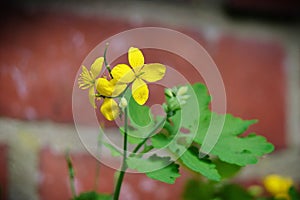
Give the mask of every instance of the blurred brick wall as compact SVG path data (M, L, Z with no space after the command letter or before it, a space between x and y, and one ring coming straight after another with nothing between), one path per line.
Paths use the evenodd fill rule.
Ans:
M54 153L50 149L44 148L40 154L40 169L43 173L43 177L39 188L40 198L43 200L61 199L62 200L71 198L71 194L67 171L67 167L65 159L63 155ZM126 174L121 192L120 200L159 199L179 199L183 190L183 186L186 179L189 175L181 171L182 176L176 180L176 184L171 185L150 179L145 175L137 174ZM89 155L80 153L71 155L71 158L73 162L76 175L75 182L75 186L78 193L81 192L92 191L95 187L96 168L98 163L94 158ZM115 170L102 164L99 169L101 176L100 176L97 190L102 193L113 193L114 177Z
M8 150L6 145L0 144L0 199L2 200L6 199L8 186L8 164L7 160L8 156Z
M100 42L110 36L133 27L124 21L118 21L105 18L81 18L69 15L43 12L35 13L21 13L9 15L1 21L1 27L5 27L0 34L1 45L0 50L0 97L0 115L28 120L49 120L73 123L71 104L72 89L77 71L86 55ZM261 121L252 129L266 136L278 147L284 147L285 117L285 92L284 67L285 53L283 47L275 41L264 41L253 38L239 38L224 34L214 41L207 41L202 33L189 30L180 30L190 35L206 48L216 63L224 80L228 101L228 112L247 119L255 118ZM151 53L146 59L164 63L174 67L180 71L193 82L202 81L193 71L185 71L179 67L191 65L182 59L165 54L159 57L151 58Z
M114 20L104 17L92 18L38 11L40 12L8 12L1 17L0 22L2 29L0 33L0 116L16 118L24 120L51 120L55 122L73 123L71 101L72 89L76 73L86 55L99 43L108 37L136 26L121 20ZM211 40L200 31L196 31L190 28L183 28L179 30L186 33L195 39L206 48L218 66L224 81L227 95L228 111L233 114L248 119L257 118L260 122L252 127L250 131L255 131L265 136L279 148L284 148L286 144L285 129L285 106L286 82L284 74L284 62L286 58L286 52L279 42L254 38L241 38L224 33L218 38ZM65 199L70 197L70 192L67 188L68 184L65 165L62 154L55 155L45 148L40 154L39 166L43 177L39 189L41 199ZM95 163L89 156L79 154L74 156L75 165L79 168L80 190L92 189L92 175L85 170L88 166L94 168ZM190 64L182 59L174 58L170 55L164 55L155 58L156 61L166 63L180 70L180 66ZM179 185L171 186L172 195L164 199L172 199L179 195L179 189L182 184L179 180ZM183 74L191 78L193 82L201 80L200 76L195 76L192 71L182 71ZM4 167L0 167L0 181L6 182ZM106 192L111 192L112 188L107 186L112 184L100 182ZM112 170L104 168L103 171L107 172L108 180L112 179ZM3 152L5 158L6 151L0 150L0 160ZM129 178L128 181L135 182L135 178ZM146 59L151 60L151 51ZM162 187L155 182L153 187ZM143 195L151 197L145 190ZM51 187L55 181L56 188Z

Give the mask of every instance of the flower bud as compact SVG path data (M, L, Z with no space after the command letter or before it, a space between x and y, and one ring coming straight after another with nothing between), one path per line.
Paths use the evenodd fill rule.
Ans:
M128 104L127 100L123 97L120 99L119 106L121 109L125 109L128 105Z
M181 109L181 107L180 103L177 98L171 98L168 103L168 106L170 110L174 112Z
M176 96L182 96L186 94L188 90L188 87L187 86L183 86L179 88L177 92Z
M191 95L182 95L184 96L179 96L179 99L182 100L186 100L191 97L189 96Z
M168 88L169 89L165 89L165 95L171 98L172 97L174 96L172 90Z

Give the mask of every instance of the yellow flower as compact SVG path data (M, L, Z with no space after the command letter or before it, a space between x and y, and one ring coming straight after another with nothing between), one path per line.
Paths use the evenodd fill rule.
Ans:
M114 90L114 94L118 94L121 90L127 88L123 86L132 82L132 95L136 102L141 105L145 104L149 96L149 90L147 85L145 81L150 82L154 82L160 80L164 77L166 69L164 65L159 63L155 63L145 64L144 61L144 57L141 51L137 48L131 47L128 52L128 57L129 63L131 67L125 64L119 64L114 67L111 72L112 75L115 80L115 84L112 84L113 89L108 90Z
M126 89L127 85L128 84L125 84L118 82L118 80L114 78L115 79L108 80L105 78L98 78L96 82L96 88L100 96L107 97L117 97Z
M103 97L104 99L103 103L100 109L101 113L110 121L115 119L119 116L120 112L120 108L114 98L119 97L124 92L128 85L128 84L132 83L132 95L135 100L138 104L143 105L147 100L149 96L149 90L147 85L145 81L150 82L154 82L160 80L164 77L166 69L164 65L158 63L144 64L144 57L141 51L137 48L131 47L128 52L128 57L129 63L131 67L125 64L119 64L114 67L111 72L112 78L110 81L105 78L98 78L96 81L96 88L100 97Z
M114 99L112 98L119 96L125 89L127 85L125 84L118 84L117 86L117 79L114 79L108 80L105 78L98 78L96 82L96 88L100 96L101 96L105 99L104 100L100 109L101 112L106 119L110 121L114 120L118 117L120 113L120 109L118 105Z
M264 178L263 182L264 186L268 192L272 195L277 199L284 199L288 200L289 198L288 192L290 188L293 184L293 182L291 178L284 177L274 174L273 174Z
M100 109L101 112L106 119L110 121L114 120L119 116L120 112L120 110L118 104L117 105L116 101L111 98L104 98L104 100Z
M99 75L102 68L104 59L103 57L100 57L96 59L91 66L90 72L85 66L82 66L82 71L78 80L79 88L84 89L89 89L89 100L91 104L94 108L96 108L95 101L95 89L96 79L98 75Z

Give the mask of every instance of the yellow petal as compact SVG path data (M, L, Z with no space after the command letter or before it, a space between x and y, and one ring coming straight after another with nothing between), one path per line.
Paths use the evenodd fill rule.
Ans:
M132 89L132 95L136 102L141 105L145 104L148 99L149 95L149 92L147 84L142 80L138 78L133 82Z
M114 79L113 79L109 82L111 82L113 86L112 95L110 96L115 97L116 97L120 95L125 90L127 86L128 85L120 82L118 82Z
M111 82L104 78L98 78L96 82L96 88L100 95L102 95L108 97L112 96L112 94L114 90L114 84Z
M135 77L135 75L132 70L128 65L124 64L118 64L113 68L111 72L114 80L115 79L118 80L120 82L125 83L129 83L133 81Z
M158 63L153 63L149 64L145 64L143 68L140 70L139 74L142 74L138 77L149 82L154 82L160 80L164 77L166 71L166 67L162 64Z
M95 87L91 87L89 90L89 101L93 107L94 108L96 108L95 101Z
M119 116L120 111L119 110L118 104L112 99L111 98L108 98L104 99L103 103L100 109L101 112L107 120L111 121L115 119Z
M103 57L100 57L96 59L91 66L91 70L90 68L91 74L93 79L96 79L97 76L99 76L101 70L103 65L104 59Z
M82 71L79 76L78 82L79 86L79 88L84 89L91 88L89 87L93 86L93 80L89 72L85 66L82 66Z
M132 68L140 67L144 65L144 57L142 53L138 48L130 47L129 51L128 52L128 59L130 64Z

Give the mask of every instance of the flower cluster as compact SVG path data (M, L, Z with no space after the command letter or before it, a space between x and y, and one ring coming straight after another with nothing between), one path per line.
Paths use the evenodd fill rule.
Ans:
M186 104L187 99L190 98L190 95L187 95L188 89L188 87L186 86L182 86L182 87L170 89L166 89L165 91L165 95L168 97L167 102L168 103L164 104L164 109L168 116L169 117L175 115L176 111L180 110L183 105Z
M115 119L119 116L121 111L120 107L124 109L127 104L126 99L122 96L131 85L132 91L132 97L137 103L141 105L145 104L149 96L149 90L147 84L160 80L165 76L166 68L163 64L155 63L145 64L143 53L137 48L131 47L128 52L128 57L129 65L125 64L118 64L110 71L111 79L107 79L107 77L96 78L98 77L103 66L104 59L103 57L97 58L91 66L91 70L89 72L86 67L82 65L82 72L80 75L78 83L81 89L89 89L89 98L93 107L96 108L95 99L99 99L103 98L103 102L100 110L104 117L110 121ZM117 98L121 98L119 105L116 101ZM94 92L96 87L96 93Z

